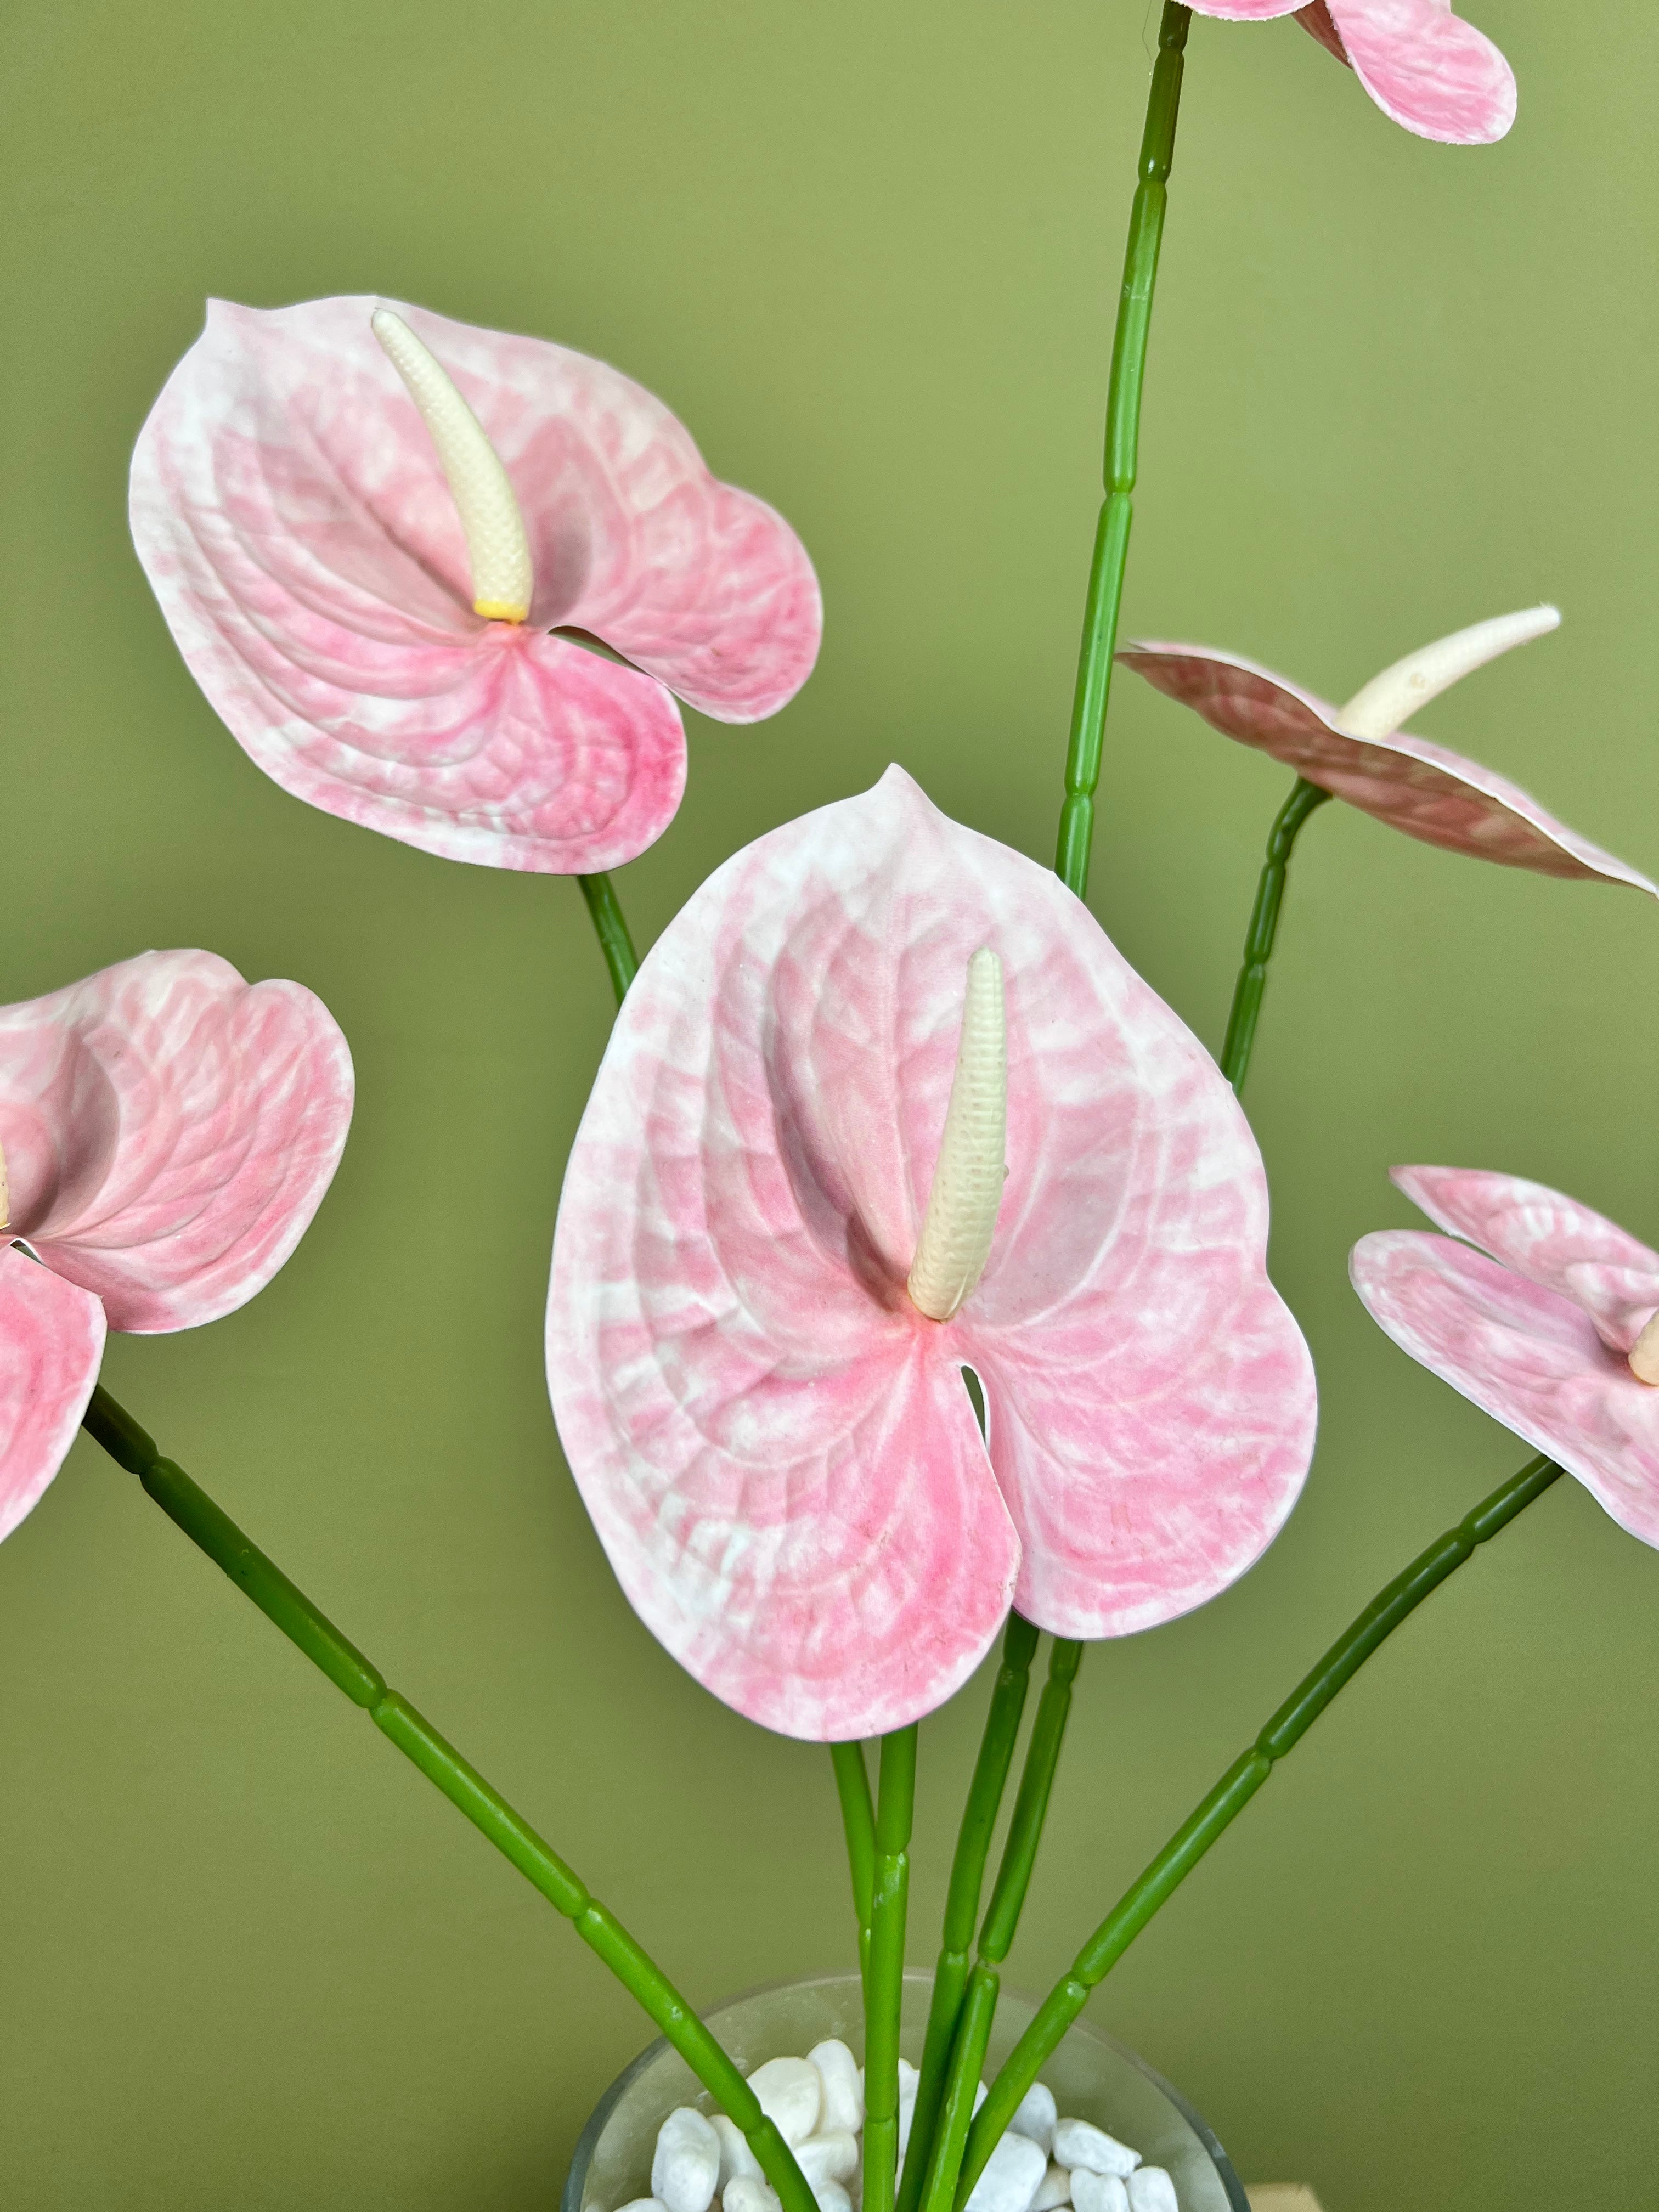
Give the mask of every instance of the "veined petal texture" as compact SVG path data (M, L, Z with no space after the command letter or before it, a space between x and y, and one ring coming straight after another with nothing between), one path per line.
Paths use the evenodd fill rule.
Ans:
M313 805L448 858L532 871L592 872L630 860L663 832L684 793L685 742L672 691L720 720L749 721L775 712L811 672L822 627L818 586L800 541L765 502L714 479L684 428L652 394L606 365L550 343L479 329L399 303L345 296L268 312L213 301L204 335L177 368L139 435L130 508L136 546L187 665L240 743L275 781ZM524 520L536 582L527 622L494 622L475 615L465 535L425 423L370 328L380 306L394 307L459 389L505 468ZM593 635L634 665L623 665L549 632L561 627Z
M234 1310L262 1289L292 1253L326 1190L343 1147L353 1103L352 1067L346 1042L320 1000L293 981L247 984L229 963L204 951L148 952L36 1000L0 1009L0 1134L10 1180L13 1233L27 1239L50 1269L101 1298L112 1328L145 1334L195 1326Z
M1212 1596L1259 1554L1293 1503L1311 1454L1315 1394L1306 1346L1265 1275L1266 1184L1247 1124L1211 1060L1048 870L941 816L896 768L872 791L771 832L724 866L661 936L624 1003L569 1164L556 1241L547 1334L550 1387L567 1456L624 1589L649 1626L700 1680L745 1713L788 1734L834 1740L885 1731L942 1702L985 1654L1012 1595L1039 1625L1073 1636L1123 1632ZM927 1321L904 1291L945 1119L970 957L984 946L1002 963L1007 1037L1007 1183L985 1274L951 1321ZM989 1406L989 1452L981 1443L959 1370L977 1370Z

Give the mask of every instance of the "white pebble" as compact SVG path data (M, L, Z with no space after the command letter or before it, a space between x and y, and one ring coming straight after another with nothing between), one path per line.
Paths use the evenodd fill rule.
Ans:
M1125 2177L1141 2163L1139 2154L1093 2124L1079 2119L1066 2118L1058 2122L1051 2149L1054 2160L1070 2170L1083 2168L1105 2176ZM1074 2181L1073 2200L1079 2212L1086 2212L1079 2203Z
M968 2199L967 2212L1029 2212L1047 2171L1048 2160L1041 2147L1024 2136L1006 2133L995 2145Z
M814 2192L819 2212L852 2212L852 2200L847 2190L838 2183L826 2180Z
M823 2106L818 2127L822 2133L846 2130L857 2134L863 2125L864 2108L861 2074L848 2045L836 2039L819 2043L808 2055L808 2062L817 2067L823 2084Z
M619 2212L664 2212L664 2209L654 2197L647 2197L630 2201L628 2204L617 2209Z
M720 2146L720 2163L716 2188L722 2193L733 2179L740 2178L763 2179L763 2170L738 2124L724 2113L716 2113L710 2118Z
M1071 2174L1058 2165L1049 2164L1030 2212L1056 2212L1056 2208L1067 2204L1071 2197Z
M795 2156L806 2181L816 2195L823 2182L843 2183L852 2175L859 2161L859 2144L850 2130L838 2130L817 2134L795 2147Z
M1047 2154L1052 2150L1057 2116L1055 2101L1052 2090L1039 2081L1028 2091L1009 2124L1010 2130L1038 2142Z
M816 2066L799 2057L776 2057L765 2063L747 2078L765 2116L772 2119L792 2149L817 2130L823 2100L823 2082Z
M721 2200L723 2212L781 2212L779 2197L762 2179L744 2173L734 2176L727 2184Z
M1129 2200L1123 2179L1103 2174L1081 2167L1071 2171L1072 2199L1075 2212L1128 2212Z
M976 2115L988 2095L988 2085L981 2080L977 2086L972 2111Z
M1127 2178L1127 2191L1130 2212L1178 2212L1178 2203L1172 2179L1164 2169L1143 2166Z
M709 2212L720 2169L721 2143L709 2119L691 2107L681 2107L670 2113L659 2131L651 2175L651 2193L665 2209L665 2212Z

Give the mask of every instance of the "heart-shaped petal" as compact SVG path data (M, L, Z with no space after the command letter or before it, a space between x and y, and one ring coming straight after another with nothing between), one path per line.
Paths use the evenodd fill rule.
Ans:
M1560 878L1621 882L1659 897L1659 886L1557 820L1522 788L1472 760L1406 732L1377 741L1356 738L1343 731L1338 708L1250 660L1195 644L1134 642L1117 657L1164 694L1193 708L1220 732L1269 755L1340 798L1414 837L1447 850Z
M352 1068L345 1040L320 1000L292 981L246 984L231 964L205 951L147 952L43 998L0 1010L0 1138L9 1175L13 1232L26 1237L52 1271L100 1297L112 1328L137 1334L173 1330L214 1320L246 1303L280 1269L309 1224L337 1167L352 1114Z
M669 688L720 720L750 721L775 711L811 672L822 623L817 583L803 548L772 508L710 477L687 432L653 396L606 365L545 342L481 330L409 307L397 309L462 392L505 465L526 526L537 580L527 623L487 623L474 614L465 537L425 423L369 327L378 301L349 296L264 313L219 301L143 427L132 464L131 521L138 552L190 669L245 750L277 781L311 804L448 858L534 871L593 872L634 858L672 819L684 787L684 736ZM548 632L557 626L593 635L636 665L627 667Z
M1637 1381L1626 1361L1603 1343L1589 1316L1571 1299L1465 1246L1427 1231L1388 1231L1366 1236L1354 1247L1350 1270L1355 1289L1375 1320L1407 1354L1579 1479L1619 1524L1649 1545L1659 1546L1659 1390Z
M556 1234L547 1336L550 1388L569 1462L625 1591L653 1632L709 1688L770 1727L830 1740L882 1733L943 1700L988 1648L1012 1595L1040 1626L1072 1636L1126 1632L1213 1596L1255 1559L1290 1509L1311 1452L1315 1395L1306 1347L1265 1275L1266 1184L1249 1127L1212 1062L1049 871L944 818L896 768L872 792L771 832L719 870L659 939L625 1001L570 1160ZM940 1146L970 959L985 948L1000 963L1006 1021L1006 1182L986 1271L952 1320L927 1320L904 1290ZM964 1364L979 1372L990 1414L988 1463L959 1377Z
M13 1245L0 1246L0 1540L9 1534L35 1505L67 1454L97 1379L105 1342L106 1318L98 1299L35 1263Z

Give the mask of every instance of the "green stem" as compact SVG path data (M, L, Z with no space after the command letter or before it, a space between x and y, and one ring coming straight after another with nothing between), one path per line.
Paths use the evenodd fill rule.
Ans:
M654 1962L544 1839L403 1697L388 1688L380 1672L177 1465L160 1456L152 1439L101 1385L95 1389L82 1424L177 1525L478 1829L574 1928L577 1934L621 1981L742 2131L787 2212L816 2212L815 2198L775 2124L766 2118L739 2070Z
M1057 1638L1052 1646L1048 1676L1039 1705L999 1874L980 1934L977 1955L969 1983L953 2048L939 2124L927 2172L922 2212L948 2212L954 2197L1000 1991L1000 1971L1013 1940L1033 1870L1063 1741L1076 1677L1085 1647L1080 1642Z
M1237 979L1220 1064L1222 1072L1239 1096L1242 1092L1250 1059L1285 887L1288 865L1297 835L1309 817L1332 797L1332 793L1298 776L1289 797L1275 817L1267 842L1265 860L1245 940L1243 964Z
M1066 797L1060 821L1054 869L1079 898L1086 890L1104 730L1137 478L1139 414L1151 316L1174 149L1190 8L1165 0L1147 106L1115 331L1108 399L1103 479L1106 495L1100 512L1092 561L1066 770Z
M609 873L577 876L609 972L619 1007L640 966L628 927Z
M917 1730L914 1723L881 1741L876 1813L872 1936L866 1984L863 2212L893 2212L896 2174L899 2044L904 1964L909 1844L913 1823Z
M897 2212L917 2212L964 1990L990 1844L1015 1748L1039 1632L1018 1613L1012 1613L1006 1632L1001 1664L994 1687L953 1862L911 2128L897 2198Z
M1380 1592L1328 1650L1109 1913L1044 2002L997 2077L970 2132L957 2198L962 2204L1015 2112L1098 1983L1323 1711L1389 1637L1430 1594L1559 1479L1561 1468L1541 1455L1505 1482Z
M830 1745L844 1825L856 1919L860 1975L867 1988L876 1847L875 1821L867 1771L861 1743L848 1742Z

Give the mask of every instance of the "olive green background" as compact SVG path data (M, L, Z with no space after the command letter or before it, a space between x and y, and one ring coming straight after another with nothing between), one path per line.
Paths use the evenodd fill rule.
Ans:
M619 882L642 941L738 844L903 762L951 813L1048 858L1094 505L1105 363L1155 9L1133 0L560 4L465 12L425 0L55 2L11 15L4 160L5 890L0 996L28 997L150 945L199 945L320 992L353 1043L361 1103L336 1188L291 1265L252 1307L198 1334L112 1343L107 1378L161 1439L532 1817L701 2000L851 1954L828 1759L739 1723L674 1668L625 1608L560 1462L544 1397L540 1306L560 1174L611 1009L575 888L443 863L307 810L259 775L197 694L149 599L123 522L129 446L212 292L260 304L373 289L602 355L665 396L721 472L776 501L817 560L829 613L821 668L799 701L758 731L690 722L690 790L671 832ZM1394 128L1297 27L1194 24L1152 364L1126 627L1249 653L1338 697L1425 637L1547 595L1568 625L1434 707L1425 730L1522 780L1578 828L1659 872L1659 759L1653 744L1654 11L1478 0L1522 82L1521 124L1496 150L1435 149ZM582 2118L646 2030L557 1918L86 1443L0 1559L0 2200L24 2208L520 2212L550 2206ZM1310 2179L1332 2212L1646 2202L1659 2143L1652 2062L1659 1910L1659 1564L1565 1482L1427 1607L1314 1733L1100 1993L1094 2011L1190 2094L1250 2177ZM1275 1188L1274 1267L1320 1364L1322 1440L1301 1510L1261 1565L1200 1615L1091 1656L1012 1980L1038 1986L1370 1591L1528 1455L1376 1333L1346 1286L1352 1238L1413 1217L1383 1178L1398 1158L1490 1164L1556 1182L1657 1238L1653 905L1440 855L1334 805L1305 834L1249 1100ZM1109 731L1092 902L1117 943L1215 1047L1266 830L1290 779L1124 678ZM911 1957L927 1959L984 1683L924 1728Z

